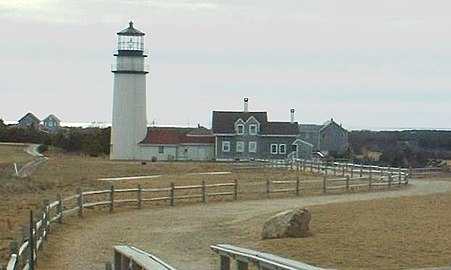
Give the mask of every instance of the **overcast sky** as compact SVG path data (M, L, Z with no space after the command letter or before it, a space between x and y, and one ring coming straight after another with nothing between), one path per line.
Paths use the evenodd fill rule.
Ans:
M132 19L136 28L146 33L145 47L149 54L148 61L150 72L147 76L148 121L163 125L211 125L212 110L242 110L243 97L249 97L249 109L255 111L267 111L269 119L275 121L290 121L290 108L296 109L296 120L301 123L323 123L332 117L348 129L414 128L451 129L451 0L283 0L279 1L249 0L0 0L1 49L0 54L0 118L9 121L19 120L26 112L32 112L41 119L52 113L65 122L111 122L113 79L111 69L118 31L126 28Z

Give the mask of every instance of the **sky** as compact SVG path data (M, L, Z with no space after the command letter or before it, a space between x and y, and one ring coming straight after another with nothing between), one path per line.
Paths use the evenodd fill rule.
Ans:
M211 127L212 110L243 110L243 97L249 97L249 111L267 111L269 121L290 121L290 108L296 109L296 121L305 124L320 124L332 118L348 129L451 129L451 0L284 0L278 1L252 0L0 0L0 24L2 28L0 51L0 119L15 122L29 111L42 119L53 113L63 122L70 123L111 122L113 85L111 66L115 61L113 54L116 50L117 32L127 27L131 19L136 28L146 33L145 42L150 72L147 76L147 121L159 125L194 126L198 124Z

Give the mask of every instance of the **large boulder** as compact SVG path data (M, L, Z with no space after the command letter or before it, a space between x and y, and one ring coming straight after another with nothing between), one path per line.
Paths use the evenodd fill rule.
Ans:
M296 238L302 237L306 237L310 235L309 229L309 225L311 218L311 212L306 208L302 208L300 209L288 210L277 214L271 217L264 223L263 228L261 233L262 239L279 238L293 237Z

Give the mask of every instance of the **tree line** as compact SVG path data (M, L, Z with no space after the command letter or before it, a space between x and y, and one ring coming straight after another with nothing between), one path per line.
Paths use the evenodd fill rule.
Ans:
M350 150L354 158L365 163L376 163L382 165L409 167L440 166L446 166L445 160L451 160L451 131L435 130L407 130L405 131L353 131L349 134ZM366 155L369 151L381 153L377 160L373 157Z
M91 156L108 155L110 150L110 128L95 128L65 127L56 132L48 132L35 128L25 128L12 125L6 125L0 118L0 142L34 143L41 144L44 146L40 150L45 151L48 146L53 146L61 148L68 152L81 152Z
M378 165L409 167L440 166L445 166L444 160L451 160L451 131L429 130L409 130L405 131L352 131L349 135L349 151L344 155L334 155L332 152L330 158L344 158L356 162ZM93 156L108 155L110 150L110 138L111 128L63 128L59 131L55 133L45 132L35 128L22 128L12 125L6 125L0 118L0 141L5 142L37 143L43 144L44 149L48 146L55 146L70 152L78 151ZM376 158L367 154L369 152L376 152L381 154Z

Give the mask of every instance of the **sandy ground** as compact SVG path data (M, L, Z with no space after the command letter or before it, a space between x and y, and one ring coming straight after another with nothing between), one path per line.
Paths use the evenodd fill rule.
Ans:
M369 200L405 196L412 196L429 194L447 191L451 190L451 183L438 181L430 182L415 180L412 187L406 189L368 193L262 200L230 202L209 204L201 204L163 208L135 210L124 210L109 215L105 209L99 215L98 211L90 213L84 219L72 218L55 228L39 258L38 269L104 269L105 261L113 261L112 251L113 245L124 244L133 245L157 256L179 269L187 269L198 270L218 268L218 256L209 249L210 244L227 243L252 248L254 242L259 239L259 230L249 226L254 220L275 212L302 206L320 205L340 202Z

